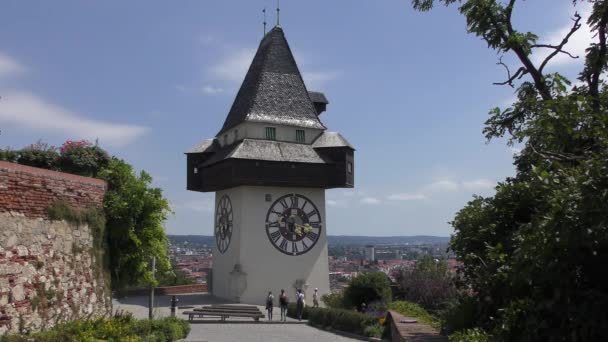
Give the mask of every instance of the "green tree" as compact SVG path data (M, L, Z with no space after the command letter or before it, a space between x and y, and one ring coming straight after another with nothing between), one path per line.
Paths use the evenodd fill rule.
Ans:
M400 294L404 299L418 304L422 306L427 310L437 310L448 302L456 299L456 288L454 284L452 275L445 259L436 259L429 255L425 255L418 260L413 268L401 270L397 276L397 282L400 287Z
M370 303L378 301L387 303L392 300L392 295L389 278L383 272L370 272L368 273L362 273L353 278L348 287L344 291L344 303L346 307L352 308L354 307L359 308L364 301L368 306Z
M593 8L587 22L596 36L586 51L585 62L575 86L562 75L544 71L557 54L571 55L566 49L569 38L581 27L581 15L574 14L571 28L558 43L544 42L534 33L518 31L512 19L517 0L413 0L414 8L425 11L431 9L434 3L458 4L460 13L466 18L469 32L481 38L500 55L512 53L521 64L513 73L501 58L498 63L507 69L507 79L499 84L517 87L517 100L506 109L492 108L483 133L489 139L507 137L510 143L521 143L525 147L515 159L516 175L498 184L494 197L476 197L459 212L452 223L456 231L450 245L462 262L462 288L471 290L479 311L475 324L490 332L497 341L587 341L602 340L608 333L608 278L604 276L608 254L608 93L603 73L607 68L608 0L569 1L575 6L587 1ZM530 55L538 49L551 51L545 59L535 64Z
M163 197L161 189L151 187L152 178L143 170L137 175L130 165L114 157L107 167L100 172L100 176L108 182L108 188L104 202L104 206L107 222L107 236L109 252L109 261L113 288L120 288L127 285L146 284L156 284L157 282L151 271L151 265L152 257L156 257L156 264L157 272L164 273L170 270L170 263L167 254L168 241L162 224L170 212L168 201Z

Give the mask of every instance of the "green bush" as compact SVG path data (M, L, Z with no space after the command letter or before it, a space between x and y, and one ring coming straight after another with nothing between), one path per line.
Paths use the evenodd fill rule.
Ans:
M309 324L323 328L329 328L351 333L366 336L380 337L382 334L382 330L374 325L378 325L378 320L374 317L354 311L342 309L322 308L304 307L303 318L309 321ZM294 318L296 317L296 304L289 304L287 316Z
M475 297L466 295L449 304L447 308L441 312L441 316L443 323L443 330L448 334L453 332L467 329L475 327L479 321L480 314L478 309L479 305Z
M15 151L16 159L12 160L21 164L36 167L54 170L58 170L58 164L59 154L56 148L40 141L36 143L28 146L19 151Z
M333 293L325 294L321 296L321 300L327 307L332 308L345 308L344 301L344 293L342 292L336 292L338 293Z
M8 148L6 149L0 149L0 161L4 161L16 163L18 160L18 156L19 156L18 152Z
M26 335L5 335L0 338L0 342L45 342L68 341L80 342L81 341L110 341L133 342L169 342L178 340L187 337L190 330L189 322L175 318L167 318L156 320L134 320L131 315L122 315L117 317L107 319L103 318L92 320L78 320L59 324L49 330Z
M438 330L441 328L441 323L439 319L430 314L424 309L418 305L414 303L403 301L395 301L387 306L387 309L395 311L405 316L415 318L420 322L428 325Z
M383 272L372 272L368 273L364 273L354 277L349 285L344 291L344 303L347 308L360 308L362 302L369 304L373 302L380 302L389 303L392 299L392 291L391 291L389 278Z
M92 177L96 177L100 171L108 166L110 162L110 158L106 151L95 145L85 140L79 141L66 141L62 146L60 150L61 154L58 159L59 168L64 172Z
M454 333L449 336L449 342L490 342L490 336L482 330L476 328L474 329L470 329L458 331Z

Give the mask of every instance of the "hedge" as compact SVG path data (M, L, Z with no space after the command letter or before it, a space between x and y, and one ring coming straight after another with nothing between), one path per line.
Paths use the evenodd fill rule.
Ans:
M130 315L122 315L117 317L88 320L78 320L59 324L49 330L25 335L16 335L18 334L0 336L0 342L51 342L64 341L68 342L93 341L149 342L171 342L187 337L191 327L187 321L169 317L157 320L136 320Z
M377 318L354 311L342 309L322 308L305 307L302 318L308 320L309 324L323 328L330 328L359 335L379 337L382 333L382 329L379 325ZM289 304L287 315L292 318L296 318L296 304Z

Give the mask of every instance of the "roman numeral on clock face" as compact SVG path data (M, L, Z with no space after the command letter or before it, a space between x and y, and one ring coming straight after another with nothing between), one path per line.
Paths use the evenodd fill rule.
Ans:
M299 253L298 252L298 247L296 242L292 242L292 252L295 254Z
M286 251L287 251L287 247L288 243L287 239L283 239L280 244L279 247L281 250Z
M311 231L306 234L306 238L307 237L314 242L315 241L317 240L318 236L318 234L314 232Z
M318 214L316 209L313 209L313 210L309 212L306 214L309 220L312 216L313 216Z
M291 208L299 208L298 201L299 203L298 197L295 195L294 194L291 198Z
M272 241L276 243L279 239L281 236L281 234L279 230L277 230L270 234L270 236Z

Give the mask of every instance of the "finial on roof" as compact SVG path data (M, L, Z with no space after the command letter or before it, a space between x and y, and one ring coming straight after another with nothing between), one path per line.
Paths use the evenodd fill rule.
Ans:
M262 10L264 19L263 22L263 27L264 37L266 34L266 24L267 26L266 17L266 9L264 6L263 12Z
M277 15L277 22L276 26L279 27L280 27L280 0L277 0L277 9L276 7Z

